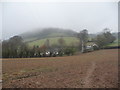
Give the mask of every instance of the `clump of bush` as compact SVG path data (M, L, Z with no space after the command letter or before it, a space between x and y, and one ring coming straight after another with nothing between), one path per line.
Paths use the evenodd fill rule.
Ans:
M70 47L66 47L64 50L65 54L69 56L72 55L74 55L77 50L75 49L77 48Z

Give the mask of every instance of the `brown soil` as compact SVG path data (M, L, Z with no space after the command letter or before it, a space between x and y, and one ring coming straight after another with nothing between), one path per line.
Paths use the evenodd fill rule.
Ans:
M3 73L3 88L117 88L118 86L118 51L117 49L114 49L110 50L101 50L83 54L74 56L59 57L41 58L28 58L20 59L22 58L16 59L3 59L2 69Z

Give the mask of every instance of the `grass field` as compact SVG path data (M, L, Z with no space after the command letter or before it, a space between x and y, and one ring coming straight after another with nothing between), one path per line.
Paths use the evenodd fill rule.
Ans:
M24 42L28 42L36 40L38 38L28 38L30 39L25 39Z
M106 45L111 47L116 46L120 46L120 40L115 40L113 43Z
M2 63L3 79L3 88L88 88L86 87L93 88L117 88L118 80L118 49L112 49L110 50L102 50L96 51L89 53L82 54L73 56L55 57L37 58L25 58L3 59Z
M49 39L50 43L50 45L57 44L58 44L58 39L62 37L52 37L54 38L47 38L38 40L31 42L28 43L30 47L31 46L38 45L39 46L44 45L45 41L48 39ZM65 41L66 45L68 45L68 46L72 44L73 43L78 43L79 42L78 38L72 37L63 37L63 38Z

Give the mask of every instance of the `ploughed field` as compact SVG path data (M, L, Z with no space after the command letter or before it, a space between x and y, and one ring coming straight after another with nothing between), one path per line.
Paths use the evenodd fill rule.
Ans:
M3 79L3 85L2 83L3 88L106 88L117 88L118 86L118 49L113 49L109 50L101 50L83 54L71 56L57 57L36 58L23 58L7 59L3 59L2 65Z

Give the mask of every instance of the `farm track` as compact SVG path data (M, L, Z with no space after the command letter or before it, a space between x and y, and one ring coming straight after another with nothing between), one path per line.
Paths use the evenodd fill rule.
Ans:
M71 56L59 57L41 58L37 58L17 59L3 59L2 69L3 73L3 88L114 88L118 87L118 50L116 49L112 49L110 50L101 50L83 54L79 55Z
M86 75L87 75L85 78L84 82L84 86L82 87L89 88L90 88L91 84L90 86L91 82L89 81L92 81L91 77L93 73L93 71L94 71L96 66L95 62L92 62L92 64L90 68L88 70Z

